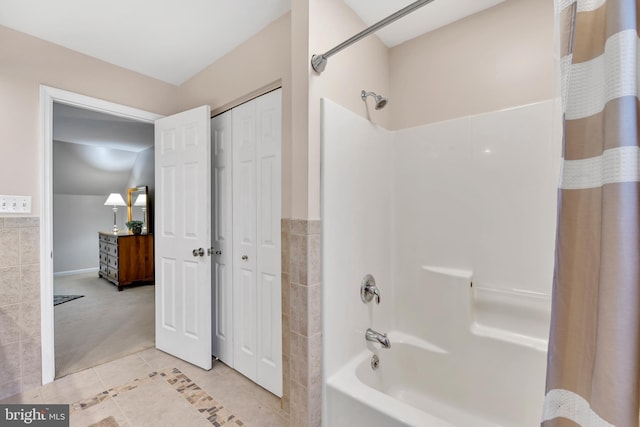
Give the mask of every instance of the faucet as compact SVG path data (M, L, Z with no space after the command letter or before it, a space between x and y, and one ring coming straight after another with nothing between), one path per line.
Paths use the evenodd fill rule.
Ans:
M387 349L391 347L391 343L389 339L386 334L382 334L377 332L370 328L368 328L365 335L366 341L375 342L381 344L382 348L387 348Z
M361 299L365 304L370 302L374 297L377 304L380 304L380 293L378 287L376 286L375 279L368 273L362 280L360 289Z

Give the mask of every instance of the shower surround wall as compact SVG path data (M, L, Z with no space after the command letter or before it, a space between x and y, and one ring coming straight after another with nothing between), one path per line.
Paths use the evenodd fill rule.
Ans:
M40 306L40 275L39 252L40 248L39 217L0 217L0 399L34 388L41 384Z
M327 99L323 99L323 237L324 377L325 381L347 362L366 348L364 333L367 327L395 329L426 339L437 334L438 324L426 321L425 302L416 298L422 267L427 265L473 271L472 307L475 323L491 328L502 328L507 339L519 333L527 334L531 342L542 346L547 338L553 263L556 208L556 190L560 162L559 137L554 102L548 101L390 132L375 125ZM382 295L381 305L363 305L359 296L360 280L367 273L374 274ZM478 298L478 292L498 290L497 297Z

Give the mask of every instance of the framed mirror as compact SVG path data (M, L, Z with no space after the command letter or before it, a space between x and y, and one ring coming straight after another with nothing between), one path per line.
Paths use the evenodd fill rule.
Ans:
M150 232L149 228L149 207L148 186L138 186L140 187L129 188L127 197L128 215L128 221L136 220L143 221L143 226L142 233L146 234Z

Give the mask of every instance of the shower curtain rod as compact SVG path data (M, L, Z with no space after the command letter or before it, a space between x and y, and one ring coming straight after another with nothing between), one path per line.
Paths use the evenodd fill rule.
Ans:
M324 53L320 55L313 55L311 59L312 68L318 73L322 73L326 66L328 58L338 52L374 32L412 12L435 0L418 0L369 27Z

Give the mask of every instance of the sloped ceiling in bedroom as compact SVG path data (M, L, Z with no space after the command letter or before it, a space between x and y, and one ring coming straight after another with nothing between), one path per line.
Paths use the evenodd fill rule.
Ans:
M54 104L53 119L53 190L54 194L93 195L107 195L112 192L121 192L127 188L134 164L141 153L153 146L154 130L153 125L61 104Z

